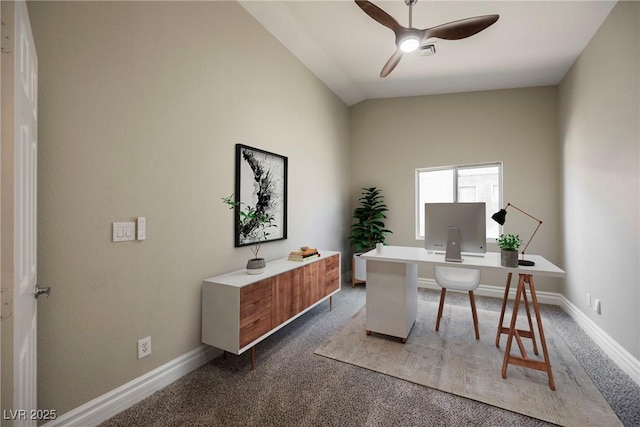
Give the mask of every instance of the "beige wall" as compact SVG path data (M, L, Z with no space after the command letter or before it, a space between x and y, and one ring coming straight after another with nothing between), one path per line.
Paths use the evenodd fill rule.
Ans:
M565 295L592 320L636 358L640 358L640 139L640 4L636 2L619 2L561 83L559 92L560 108L560 140L563 156L564 240L567 244L564 256L568 275ZM586 293L602 301L602 314L598 315L586 306Z
M424 241L415 239L415 168L498 161L503 161L503 194L505 203L510 202L541 219L544 223L527 251L533 254L540 254L560 265L559 165L557 139L557 91L555 87L532 88L390 99L367 100L351 107L351 131L352 161L351 200L354 207L361 187L376 186L383 190L389 209L387 225L395 233L388 236L387 243L397 245L422 246ZM514 211L510 213L504 231L529 237L537 224L533 220ZM560 292L562 280L539 277L536 281L537 290ZM481 282L488 285L504 285L505 277L484 272ZM432 277L432 268L422 268L419 273L420 277ZM498 251L496 243L489 245L489 250Z
M269 260L285 256L301 243L344 252L350 213L348 108L235 2L33 2L28 5L40 64L39 239L39 282L52 287L52 297L39 305L39 406L64 413L200 346L201 282L204 278L244 267L250 253L248 248L234 249L232 213L220 200L234 191L234 144L241 143L289 156L289 239L264 245L261 253ZM111 243L111 222L133 219L139 215L147 218L147 240L143 242ZM137 361L136 340L151 335L153 355Z

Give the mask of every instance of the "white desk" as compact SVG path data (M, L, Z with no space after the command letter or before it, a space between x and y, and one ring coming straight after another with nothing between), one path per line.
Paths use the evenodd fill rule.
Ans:
M534 261L536 266L520 266L516 268L508 268L500 265L500 253L494 252L487 252L483 257L468 255L470 256L463 256L463 262L459 263L455 262L448 262L444 261L444 254L430 253L423 248L415 247L391 246L384 246L382 252L378 254L375 249L360 256L369 261L384 261L398 263L409 263L411 264L422 263L452 267L469 268L476 268L484 270L497 270L519 274L526 274L544 276L565 277L565 272L561 269L541 256L537 255L526 255L526 259Z
M527 254L526 259L534 261L536 266L519 266L515 268L508 268L500 265L500 253L487 252L484 257L464 256L461 263L444 261L444 255L435 253L416 247L384 246L382 251L373 250L360 256L367 261L366 312L366 333L375 332L398 337L405 342L417 317L417 263L463 268L475 268L483 270L499 270L508 273L507 281L496 339L497 347L502 333L508 334L501 375L505 378L508 363L548 372L550 389L555 390L535 289L533 275L542 276L565 277L565 272L541 256ZM527 301L525 285L529 285L529 291L536 317L545 362L529 359L520 338L532 338L534 346L534 354L538 352ZM508 328L503 326L504 315L511 278L515 272L519 277L512 317ZM524 299L529 321L529 330L519 330L515 328L517 315L521 298ZM511 355L510 351L514 337L520 350L521 357Z

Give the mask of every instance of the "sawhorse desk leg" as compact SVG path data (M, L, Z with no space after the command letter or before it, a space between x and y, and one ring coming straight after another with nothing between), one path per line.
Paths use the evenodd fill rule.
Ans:
M509 334L509 328L504 326L504 319L508 298L512 276L512 273L508 273L503 300L502 303L500 318L497 331L495 344L498 348L502 334ZM533 349L535 355L538 355L538 351L530 313L530 309L525 290L522 295L524 302L529 328L529 330L518 330L518 334L520 337L524 337L532 339ZM526 352L523 347L521 341L518 341L522 356L526 358Z
M502 367L502 377L506 379L507 368L510 363L515 365L547 372L550 390L555 390L555 386L553 378L552 371L547 349L545 337L536 294L533 276L529 274L519 274L519 278L510 325L506 332L508 335ZM543 353L544 361L532 360L528 358L522 342L521 337L532 338L534 347L534 353L538 355L526 294L525 284L529 284L530 292L542 347ZM521 296L524 300L530 329L530 331L526 331L516 329L516 323ZM499 346L500 335L505 332L502 325L508 292L509 285L511 278L511 273L509 273L507 285L503 302L502 309L496 342L496 346ZM516 338L522 357L514 356L510 354L514 336Z

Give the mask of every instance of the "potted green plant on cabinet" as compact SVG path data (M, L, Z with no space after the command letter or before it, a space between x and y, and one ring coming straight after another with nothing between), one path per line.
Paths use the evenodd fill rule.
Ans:
M274 223L275 219L274 216L263 212L259 212L253 207L246 205L242 207L243 203L234 201L233 194L231 196L222 198L223 202L228 205L230 209L235 209L237 205L239 208L239 215L238 228L243 231L248 241L254 242L251 247L253 258L249 259L246 266L248 274L259 274L263 273L266 266L264 258L258 258L261 242L266 240L270 234L267 230L271 227L277 227Z
M349 238L351 243L355 248L356 252L353 259L352 286L358 281L361 282L366 281L366 264L365 260L359 258L361 254L374 248L378 242L384 244L386 235L393 232L385 228L386 213L389 209L384 202L384 198L380 190L375 187L362 188L361 196L359 199L359 206L355 207L352 217L357 221L352 225Z
M510 267L514 268L518 266L518 250L522 243L518 235L514 234L503 234L495 241L501 250L501 265L506 267Z

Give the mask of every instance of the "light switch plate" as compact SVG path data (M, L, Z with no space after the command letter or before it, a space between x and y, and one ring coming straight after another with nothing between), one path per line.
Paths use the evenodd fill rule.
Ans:
M135 222L114 222L112 228L112 241L114 242L131 241L135 240Z
M138 217L137 220L137 240L145 240L146 238L146 218L144 217Z

